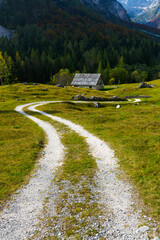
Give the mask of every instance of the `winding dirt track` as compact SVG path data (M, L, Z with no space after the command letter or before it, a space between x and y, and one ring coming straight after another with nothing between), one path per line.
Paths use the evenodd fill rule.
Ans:
M37 110L36 107L52 102L41 102L37 103L32 103L16 107L16 111L26 116L38 124L46 132L48 139L48 143L44 151L44 156L40 159L36 173L32 177L29 183L20 190L18 195L14 196L13 199L3 211L0 217L0 240L11 240L26 239L34 234L38 217L43 207L43 203L52 180L54 176L53 173L55 168L60 165L60 163L63 159L63 151L64 147L61 143L56 131L50 124L23 112L23 108L26 107L30 110L46 116L56 121L66 125L81 136L85 137L87 143L90 151L94 158L96 159L99 170L96 177L101 195L101 202L106 205L112 213L112 219L110 219L110 229L108 233L106 233L106 239L133 240L148 240L147 233L146 231L139 231L138 226L141 223L139 219L139 212L134 212L132 206L134 203L132 196L133 192L130 184L117 178L117 174L119 174L117 160L114 156L114 152L110 149L106 143L88 132L82 127L67 120ZM114 234L116 234L116 238L114 238ZM91 237L90 239L95 239Z
M43 208L43 203L47 195L47 191L54 176L53 172L55 168L60 165L60 163L63 159L63 146L60 141L59 137L56 131L50 124L38 119L23 112L23 108L28 106L32 104L25 104L27 105L18 106L16 109L17 112L24 115L36 123L44 130L46 134L48 139L48 143L44 150L44 155L41 157L37 166L37 169L31 178L29 183L17 192L18 194L14 195L12 199L3 211L0 216L0 240L23 240L27 238L32 236L36 229L36 226L38 215Z

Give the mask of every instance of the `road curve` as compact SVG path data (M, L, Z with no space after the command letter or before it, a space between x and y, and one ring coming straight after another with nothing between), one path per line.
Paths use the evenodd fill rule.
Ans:
M136 204L132 198L132 194L134 194L132 187L130 184L116 177L120 172L118 169L117 159L115 158L114 153L105 142L96 137L85 130L82 126L75 124L68 120L63 119L59 117L51 115L42 111L37 110L36 108L47 103L42 102L31 106L27 109L36 112L50 118L55 121L59 122L66 125L77 133L81 136L84 137L91 153L96 160L97 164L99 170L97 176L97 183L99 187L101 194L101 203L107 205L111 212L113 212L111 221L109 225L111 229L105 234L106 239L129 240L138 240L142 239L144 240L148 240L147 232L140 232L138 226L141 224L139 212L134 210L132 206ZM108 229L108 223L105 224L106 229ZM121 174L125 174L122 171Z
M38 215L43 208L43 203L47 194L48 189L54 177L53 173L56 167L60 165L60 164L63 159L63 152L64 148L60 141L59 137L56 131L50 124L36 118L27 114L22 109L34 103L30 103L16 107L16 111L24 115L39 125L45 132L47 136L48 140L48 144L43 151L44 153L42 157L40 158L35 172L32 176L28 184L22 187L8 204L0 214L0 240L23 240L28 238L32 236L36 230L36 226L38 218Z
M36 229L37 217L43 207L43 202L47 193L47 190L53 177L53 169L59 165L59 163L63 158L63 147L55 130L50 124L36 118L24 112L22 108L26 107L30 110L46 116L57 122L63 123L80 135L84 137L91 153L96 160L99 171L98 172L96 178L101 197L100 203L107 206L112 213L112 217L109 222L104 223L104 229L103 236L110 240L112 239L123 240L148 240L147 231L141 232L138 227L141 224L139 212L134 210L132 206L136 204L132 198L133 190L131 185L125 181L117 178L117 174L121 173L118 168L117 160L114 156L114 153L105 142L94 136L87 131L82 127L69 121L56 116L53 116L47 113L37 110L36 107L53 102L46 101L48 102L30 103L16 107L16 111L26 116L38 124L46 133L48 137L48 144L44 150L45 154L40 160L38 169L35 175L31 179L28 185L24 186L17 196L12 200L2 213L0 217L0 239L5 240L17 240L26 239L34 234Z

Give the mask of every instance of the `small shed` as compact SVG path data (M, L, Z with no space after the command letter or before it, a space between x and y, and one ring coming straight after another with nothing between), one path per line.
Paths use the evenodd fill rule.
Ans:
M76 74L71 84L71 85L75 87L79 87L90 88L100 90L104 89L104 83L101 77L101 74L93 74L79 73L77 74Z

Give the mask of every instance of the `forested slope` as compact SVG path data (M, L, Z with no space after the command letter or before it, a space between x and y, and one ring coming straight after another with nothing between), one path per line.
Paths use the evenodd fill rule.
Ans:
M14 36L9 40L2 38L0 40L0 51L2 51L8 68L10 72L7 76L3 76L4 82L9 83L19 81L49 82L52 75L53 75L63 68L67 68L72 72L78 70L82 72L101 72L106 82L134 82L142 79L147 80L155 78L158 76L160 60L160 43L134 30L129 30L122 26L115 25L85 6L77 0L51 1L53 0L37 0L33 1L29 0L17 0L13 1L9 0L3 2L0 9L0 24L16 30Z

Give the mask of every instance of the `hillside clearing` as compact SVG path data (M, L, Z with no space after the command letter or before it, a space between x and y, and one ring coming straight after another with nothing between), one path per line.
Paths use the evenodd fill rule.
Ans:
M147 227L141 222L139 212L131 206L135 204L132 195L134 195L130 185L126 181L122 181L121 178L117 178L117 174L124 174L119 172L116 159L114 158L114 154L105 143L82 128L82 127L64 119L52 116L46 113L40 112L34 108L45 103L40 103L29 106L29 110L34 111L66 125L79 134L84 137L89 146L90 152L96 160L98 168L97 174L94 174L90 180L90 185L87 179L85 184L87 189L91 184L93 202L96 200L96 195L99 196L98 202L91 203L92 209L87 218L89 217L90 221L86 223L86 227L78 229L79 224L74 227L72 225L70 233L68 228L71 223L66 228L62 225L59 230L47 237L55 237L62 238L72 236L77 236L78 238L95 239L99 238L118 239L141 239L148 240L147 231L141 231L139 226ZM41 215L42 205L45 196L50 200L47 189L50 189L51 193L56 194L55 189L50 187L52 175L50 170L57 165L58 164L54 161L57 156L57 147L59 150L58 154L60 159L62 158L60 152L62 147L58 139L55 139L56 134L49 125L38 119L27 114L24 115L34 121L45 130L49 139L47 147L45 150L45 158L40 161L41 165L36 174L30 181L28 185L20 191L15 200L11 201L8 207L2 213L1 227L2 239L18 239L18 238L22 239L32 237L35 230L38 219L36 219L37 215ZM74 226L76 220L83 218L83 211L81 207L78 214L73 214L73 210L67 215ZM22 107L27 107L29 104L17 107L16 110L23 115ZM98 192L94 197L94 189L93 180L94 179ZM67 178L63 180L61 187L63 189L65 182L68 184L69 179ZM98 210L98 206L102 206L103 214ZM76 181L79 185L81 181L80 175ZM46 235L46 232L43 236L40 236L36 239L43 239ZM89 203L91 198L89 189L88 191ZM95 164L90 165L91 173ZM153 226L153 222L148 222L148 226ZM86 172L82 173L82 175L84 181ZM69 206L74 209L75 202L72 200L73 206ZM63 207L61 206L58 211L61 213ZM108 214L110 211L110 221L108 221ZM68 162L69 166L68 170L70 171L71 163ZM86 212L90 205L86 205ZM61 219L60 225L63 224L63 220ZM34 204L31 196L34 196ZM6 233L4 226L8 228ZM56 212L53 218L57 217ZM94 221L94 228L91 228ZM36 196L36 192L41 195ZM50 171L47 170L49 165ZM60 197L65 200L64 196ZM31 198L31 202L27 200ZM82 200L82 204L84 204L84 200ZM17 206L19 210L17 214ZM71 180L71 187L73 185ZM67 196L70 198L71 194ZM104 210L108 208L108 211ZM48 172L50 173L48 177ZM82 198L84 197L84 192ZM49 234L48 229L47 234Z
M159 131L160 133L159 125L160 85L158 80L151 83L156 85L154 89L138 89L138 84L121 85L109 90L109 86L102 92L86 89L69 88L63 89L41 85L36 86L30 85L25 86L21 84L0 87L1 100L0 104L1 110L1 131L3 131L0 141L1 156L0 161L5 166L6 158L8 161L6 165L12 170L14 165L17 171L9 171L6 167L2 169L0 182L1 186L0 198L2 207L5 199L19 187L22 182L26 182L26 178L34 167L35 160L38 153L44 142L44 135L40 129L33 123L17 113L14 113L14 109L17 105L31 102L60 100L67 101L78 94L86 94L86 96L103 96L103 97L116 95L120 96L133 95L133 96L146 95L151 96L151 98L141 99L142 101L139 106L132 103L121 103L121 109L115 109L117 103L106 103L104 108L95 109L92 103L56 103L43 106L40 109L47 112L72 121L83 126L87 130L106 142L114 149L120 164L128 175L130 179L138 189L142 198L147 206L147 214L154 216L155 219L159 220L159 198L159 151ZM28 164L27 171L21 171L21 163L25 169ZM22 178L16 177L19 170ZM15 165L18 155L19 159L19 164ZM43 92L46 87L48 88L48 92ZM23 136L23 141L19 138ZM16 147L11 146L14 145L16 141ZM1 192L6 189L4 194ZM12 153L8 148L12 149ZM21 148L23 150L18 153ZM34 154L30 153L34 150ZM23 149L21 146L23 143Z

